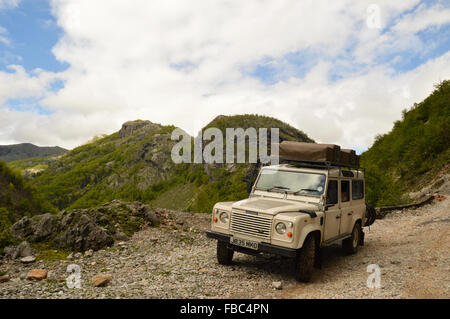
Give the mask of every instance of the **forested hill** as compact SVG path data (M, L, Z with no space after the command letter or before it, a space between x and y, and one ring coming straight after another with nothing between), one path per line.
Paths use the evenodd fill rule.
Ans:
M26 181L23 178L20 174L10 169L5 162L0 161L0 249L5 246L12 243L12 239L10 226L19 219L24 216L30 217L37 214L40 214L57 211L52 206L39 195L35 188Z
M47 167L33 182L43 195L58 208L81 208L90 207L117 199L132 201L140 201L157 207L200 212L210 212L216 201L239 200L247 196L247 186L243 178L253 177L257 171L254 164L174 164L171 158L171 149L176 142L170 139L175 126L165 126L147 121L138 120L124 123L120 131L71 150L59 159L49 163ZM222 130L225 138L225 128L269 128L279 128L280 139L313 142L305 133L279 120L270 117L249 115L219 116L204 128L216 127Z
M63 148L57 146L51 147L45 147L37 146L33 144L29 143L21 143L23 144L5 145L0 145L0 160L8 162L30 158L41 157L46 157L54 155L59 155L63 154L68 151Z
M375 142L367 151L362 154L361 162L367 171L367 198L373 205L380 206L401 203L411 201L406 194L410 191L416 191L433 181L437 175L449 170L450 156L450 80L445 80L435 86L435 90L422 102L414 105L410 110L404 110L401 120L395 122L391 131L386 134L377 136Z

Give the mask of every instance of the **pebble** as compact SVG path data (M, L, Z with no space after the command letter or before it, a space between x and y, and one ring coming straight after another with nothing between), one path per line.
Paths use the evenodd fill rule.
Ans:
M281 290L282 288L282 282L280 281L275 281L277 282L272 282L272 287L277 290Z
M26 256L28 257L24 257L20 259L21 262L25 264L34 263L36 260L37 259L33 256Z
M204 214L163 211L164 216L175 214L185 222L185 228L178 233L172 233L171 228L163 223L160 228L146 228L134 234L127 243L96 251L90 259L75 261L81 268L81 289L68 289L65 281L71 274L67 272L68 261L40 261L37 268L52 269L51 280L44 280L38 283L20 280L29 270L30 266L17 262L7 264L10 281L0 285L0 298L103 298L143 298L274 298L420 298L424 296L434 298L449 298L447 283L445 238L441 236L448 228L448 222L427 224L416 230L412 226L431 219L444 220L449 217L448 199L433 205L426 211L407 211L397 214L388 220L377 220L370 230L364 228L367 243L351 258L342 253L341 247L337 245L324 248L323 268L315 271L311 283L296 283L293 262L289 259L271 255L251 256L235 252L232 266L218 265L216 257L216 241L206 238L204 231L211 227ZM369 274L366 269L370 263L383 266L381 278L382 289L366 287ZM92 279L98 275L109 276L110 280L102 289L94 286ZM281 289L277 289L275 282L281 283ZM118 250L125 245L128 249ZM187 243L186 238L192 238Z

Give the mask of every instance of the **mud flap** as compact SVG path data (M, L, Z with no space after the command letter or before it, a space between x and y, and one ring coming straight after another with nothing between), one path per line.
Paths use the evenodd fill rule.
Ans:
M359 244L360 246L364 246L364 240L365 234L362 230L361 228L360 238L359 239Z

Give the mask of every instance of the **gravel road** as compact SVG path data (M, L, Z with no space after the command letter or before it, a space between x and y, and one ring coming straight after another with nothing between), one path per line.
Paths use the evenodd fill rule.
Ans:
M392 213L365 230L366 236L365 244L356 255L346 256L338 245L324 248L324 259L322 269L316 270L310 283L298 283L293 278L294 268L291 260L270 255L252 256L236 253L233 266L217 265L215 253L215 241L206 238L204 232L209 226L209 215L165 211L162 215L163 222L161 228L147 228L136 233L131 240L93 253L91 257L84 256L70 260L59 260L55 261L41 260L26 266L19 261L3 261L0 270L6 271L11 280L0 284L0 298L450 298L450 262L449 258L450 200L444 199L415 210L398 211ZM66 279L70 274L66 271L69 264L80 265L81 288L67 288ZM366 268L372 264L378 265L381 273L381 288L368 288L366 283L369 275ZM28 272L33 268L49 269L48 279L32 282L25 279ZM112 275L112 281L105 287L93 287L92 278L101 274ZM272 282L282 282L282 289L277 290L272 287Z

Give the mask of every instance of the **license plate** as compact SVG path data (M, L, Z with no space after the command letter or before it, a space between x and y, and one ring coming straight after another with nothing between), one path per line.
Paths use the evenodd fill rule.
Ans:
M256 242L251 241L234 237L230 239L230 242L231 244L239 246L256 250L258 249L258 243Z

